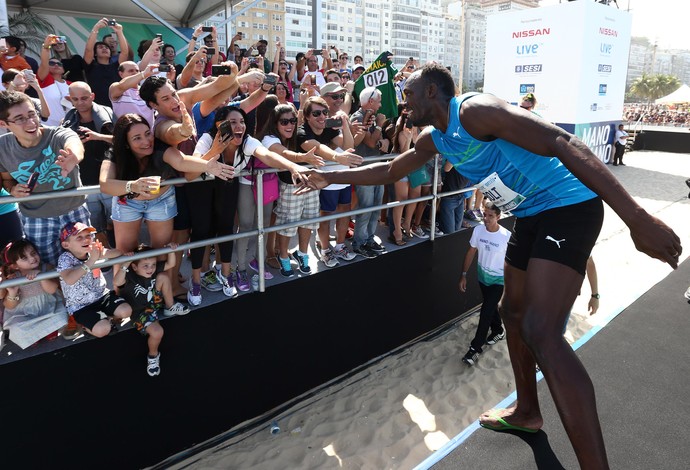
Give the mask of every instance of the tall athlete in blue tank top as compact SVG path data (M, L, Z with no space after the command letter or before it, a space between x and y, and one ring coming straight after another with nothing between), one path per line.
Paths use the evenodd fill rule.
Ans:
M577 138L533 114L486 94L455 96L455 86L449 72L442 65L430 64L412 74L404 85L410 119L415 126L431 126L421 133L414 148L390 161L359 168L325 173L313 170L297 193L322 188L332 183L387 184L396 181L420 167L438 153L444 154L463 175L477 182L487 198L503 209L511 211L517 218L506 257L504 276L505 286L501 309L515 378L518 399L515 407L487 412L480 417L480 424L488 429L536 432L544 425L538 403L535 363L541 367L582 469L607 469L608 463L596 407L592 382L572 349L562 338L563 328L583 280L587 259L599 233L603 217L602 199L610 205L628 226L637 249L676 268L682 248L678 237L667 225L644 211L624 189L601 161Z

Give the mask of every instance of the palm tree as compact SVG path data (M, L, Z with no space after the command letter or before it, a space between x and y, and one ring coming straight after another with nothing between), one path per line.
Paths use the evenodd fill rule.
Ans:
M649 101L651 96L651 78L644 72L641 77L639 77L633 81L630 87L630 92L638 97L639 99Z
M23 39L27 45L27 51L31 51L32 55L39 58L42 45L45 38L48 34L54 34L55 31L51 23L43 17L28 10L23 10L21 12L8 16L9 27L11 35Z
M681 84L680 80L676 77L671 75L659 74L651 76L645 74L633 81L630 87L630 92L643 100L651 102L672 92L679 88Z

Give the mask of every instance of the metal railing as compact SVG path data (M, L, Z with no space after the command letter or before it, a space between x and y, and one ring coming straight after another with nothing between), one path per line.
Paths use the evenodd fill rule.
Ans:
M142 253L105 260L99 260L93 268L103 268L126 262L165 255L171 252L183 251L244 238L256 237L257 247L263 247L265 234L299 226L333 220L347 216L351 216L409 204L433 200L431 207L431 226L430 241L435 240L436 205L435 200L475 190L476 186L448 192L438 192L438 159L434 157L434 170L431 194L412 199L390 202L374 206L308 219L304 219L294 222L267 227L263 227L263 205L257 202L257 228L253 230L181 244L175 249L164 247L151 250ZM0 204L17 203L61 197L69 197L100 193L100 186L87 186L74 189L52 192L35 194L19 198L10 196L0 197ZM235 175L235 179L242 176L254 176L257 190L256 201L263 201L263 174L282 172L287 170L270 168L253 171L243 171ZM59 273L54 270L38 274L32 281L23 277L2 281L0 287L12 287L48 279L59 278ZM263 248L258 248L259 292L265 292L265 254ZM161 181L161 186L204 182L214 177L200 178L190 181L180 177ZM398 154L389 154L376 157L365 157L365 163L391 160ZM326 165L336 165L334 162Z

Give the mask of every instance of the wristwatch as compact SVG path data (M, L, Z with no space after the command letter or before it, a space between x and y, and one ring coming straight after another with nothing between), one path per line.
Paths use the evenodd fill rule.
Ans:
M596 299L600 299L600 294L598 293L593 293L591 296L591 297Z

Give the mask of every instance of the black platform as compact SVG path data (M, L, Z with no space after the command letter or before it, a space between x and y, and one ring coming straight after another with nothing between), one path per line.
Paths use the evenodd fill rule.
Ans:
M647 127L636 136L633 147L634 150L649 150L678 153L690 153L690 129L686 128L660 128L656 129Z
M686 261L679 268L641 297L580 348L578 354L588 370L595 386L599 413L611 468L636 470L667 469L684 470L690 468L690 447L688 443L687 428L690 421L690 344L687 337L690 306L683 296L690 281L690 261ZM479 428L439 463L432 466L433 470L468 469L578 469L578 463L549 393L544 380L539 383L539 397L545 424L542 431L533 435L522 433L500 433Z

